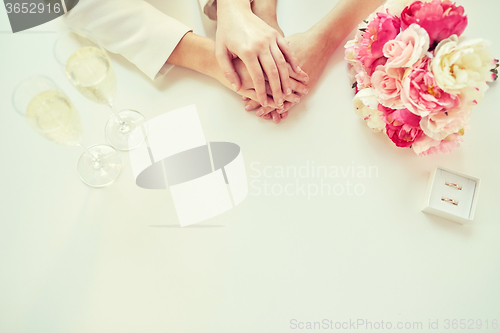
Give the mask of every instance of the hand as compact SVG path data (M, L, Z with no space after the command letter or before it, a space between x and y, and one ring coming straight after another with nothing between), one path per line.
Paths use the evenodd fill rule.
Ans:
M237 92L248 100L256 100L257 96L250 74L241 59L237 58L232 60L232 64L241 79L241 89ZM228 88L231 88L229 82L225 78L221 69L217 65L217 68L211 71L209 75L215 78ZM265 82L265 87L267 95L266 96L268 104L273 110L281 110L282 108L275 104L272 98L272 91L268 82ZM299 91L303 92L309 89L302 83L292 78L291 86L293 91ZM291 94L286 96L285 103L300 100L301 95L292 92Z
M248 8L240 6L241 2L233 0L229 2L219 1L218 6L218 25L216 39L216 56L226 78L234 90L238 91L242 88L240 78L231 60L238 57L243 61L251 77L258 101L263 105L268 105L265 83L265 78L267 77L275 104L282 106L286 96L292 94L288 68L286 64L288 62L301 80L306 80L307 76L300 68L298 60L280 33L271 27L251 12L248 1L245 1Z
M321 75L331 55L341 42L340 37L333 40L332 36L328 36L329 41L327 44L323 36L312 29L304 33L295 34L285 38L289 43L291 48L296 52L300 65L309 75L309 80L307 83L307 88L312 89ZM271 107L273 106L262 107L255 99L246 103L245 110L254 110L258 108L256 112L256 116L264 116L277 110ZM286 102L283 109L282 114L298 103ZM273 115L273 120L276 115ZM277 111L276 113L281 113Z
M272 119L275 124L280 123L281 119L285 119L288 115L288 111L295 105L300 102L301 98L308 93L310 88L302 83L293 78L291 79L293 95L289 95L294 98L287 98L284 104L283 108L276 108L270 105L266 107L261 107L260 103L251 98L243 98L244 101L249 101L246 103L245 110L247 111L251 111L256 109L256 115L265 119Z

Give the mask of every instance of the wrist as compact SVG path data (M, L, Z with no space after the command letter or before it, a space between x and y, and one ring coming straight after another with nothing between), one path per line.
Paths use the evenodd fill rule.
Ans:
M220 18L229 15L233 15L237 13L251 13L252 11L251 5L249 0L217 0L217 17Z
M326 50L331 53L337 48L339 43L343 40L342 36L343 32L338 30L333 30L325 29L321 25L317 24L311 28L305 33L309 35L308 36L309 40L315 41L318 48L322 48L318 52Z
M273 27L277 25L276 2L276 0L254 0L251 4L251 8L253 13L269 25Z
M215 41L214 41L205 37L201 46L203 55L199 64L198 65L197 71L205 75L218 79L218 74L219 76L220 69L219 65L215 56Z
M189 31L181 40L168 58L167 63L191 69L206 75L213 76L215 71L216 66L218 67L215 55L215 42L208 38L197 35Z

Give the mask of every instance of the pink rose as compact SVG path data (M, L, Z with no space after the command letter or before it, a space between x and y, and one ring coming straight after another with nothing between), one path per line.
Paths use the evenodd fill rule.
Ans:
M386 123L386 133L391 140L399 147L410 147L416 139L417 139L422 135L422 131L419 126L419 124L421 117L416 115L405 109L400 109L396 110L385 107L379 103L378 109L383 113L384 120Z
M423 3L420 1L413 2L410 6L406 7L401 14L402 28L407 29L411 24L416 23L426 30L430 38L430 45L433 46L442 40L454 35L461 36L467 25L467 18L464 14L464 8L461 6L457 6L452 2L448 0L434 0L429 3Z
M359 58L363 63L368 74L371 75L376 66L384 64L386 60L383 54L383 47L388 41L394 39L399 33L401 24L399 18L383 13L377 13L377 15L368 25L362 36L359 52ZM377 62L375 66L373 62Z
M412 148L417 155L422 156L441 153L451 153L455 148L459 147L462 140L461 136L453 140L435 140L425 135L422 135L413 143Z
M376 93L376 95L380 103L386 107L393 108L401 108L403 105L401 98L402 84L401 80L404 73L404 69L394 70L392 71L391 76L387 73L384 66L378 66L375 72L372 74L371 81Z
M451 111L455 109L459 109L462 103L460 98L456 95L444 92L437 84L434 75L430 69L430 62L427 57L419 66L408 73L403 80L402 87L401 99L405 107L413 113L422 117L425 117L432 113L436 113L442 111Z
M398 35L395 40L391 40L386 43L383 48L384 56L388 58L386 65L386 67L391 68L411 67L415 64L425 55L429 48L429 36L425 30L416 24L412 24L405 30Z
M444 111L422 118L420 122L420 126L425 135L435 140L447 140L455 138L457 133L462 136L465 132L467 126L468 128L469 122L470 110L458 110L454 111Z

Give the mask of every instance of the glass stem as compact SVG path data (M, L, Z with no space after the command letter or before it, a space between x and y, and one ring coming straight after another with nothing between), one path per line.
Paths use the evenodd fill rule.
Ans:
M124 133L128 132L130 128L129 127L127 123L123 121L115 107L113 102L110 101L108 104L109 106L112 110L117 119L120 124L120 131L124 132Z
M96 168L96 170L101 168L101 163L98 157L94 156L86 147L81 144L77 144L78 147L82 148L87 155L92 159L93 163L92 165L95 170Z

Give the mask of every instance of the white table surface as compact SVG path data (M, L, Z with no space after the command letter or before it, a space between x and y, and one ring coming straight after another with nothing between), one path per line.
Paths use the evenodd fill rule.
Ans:
M118 80L117 106L140 110L148 119L186 105L196 104L206 138L211 141L230 141L241 146L250 184L261 186L264 181L281 186L297 182L297 178L257 178L256 168L312 165L343 168L376 166L378 173L370 178L353 177L326 179L331 184L360 184L366 189L364 195L315 195L266 195L251 187L247 199L233 210L191 227L180 228L169 191L141 189L135 185L127 153L122 153L124 168L114 185L97 190L86 186L77 178L76 163L81 152L76 148L64 148L39 137L13 109L9 101L13 87L23 78L40 73L52 77L76 104L84 125L84 144L105 143L103 128L110 110L85 99L68 82L52 57L52 45L63 26L59 19L23 33L12 34L5 11L0 10L0 116L0 333L111 332L278 332L301 331L290 323L323 321L346 322L362 319L374 322L423 322L422 332L428 331L429 321L439 321L439 332L493 332L491 320L500 320L500 266L499 87L494 85L471 115L471 129L461 147L451 154L419 157L408 149L398 149L384 135L371 132L353 111L342 47L336 51L314 90L278 126L244 111L240 98L211 79L182 68L175 68L165 77L153 83L119 55L112 58ZM475 220L466 226L421 213L429 173L439 165L482 179ZM500 41L497 24L500 2L496 0L460 0L470 20L464 35L492 40L492 52L500 58ZM303 31L320 19L337 1L310 1L288 0L279 2L279 20L286 34ZM201 18L195 0L185 1L186 9L170 3L179 19L193 26L196 32L214 37L215 24ZM483 329L444 329L446 319L482 320ZM301 184L320 184L321 178L300 179Z

